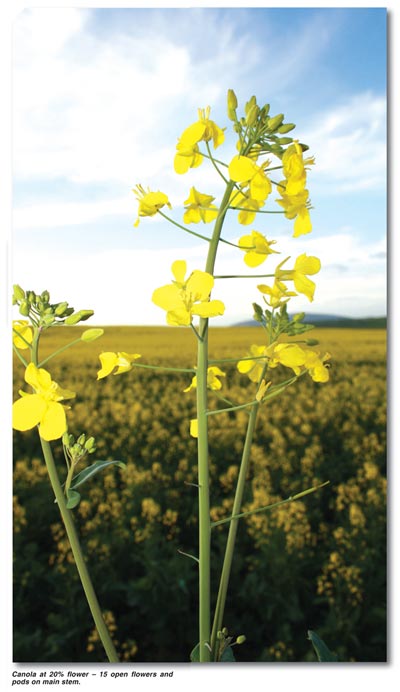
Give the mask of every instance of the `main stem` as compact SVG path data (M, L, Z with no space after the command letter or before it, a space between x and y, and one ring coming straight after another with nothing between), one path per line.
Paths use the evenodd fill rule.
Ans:
M198 467L199 521L199 662L210 662L211 607L210 588L210 537L211 533L210 520L208 435L207 404L208 337L208 318L201 318L199 325L198 356L197 361L197 408L198 430ZM219 213L215 223L207 257L205 271L213 276L216 256L224 220L232 191L234 186L234 182L229 182L222 200Z

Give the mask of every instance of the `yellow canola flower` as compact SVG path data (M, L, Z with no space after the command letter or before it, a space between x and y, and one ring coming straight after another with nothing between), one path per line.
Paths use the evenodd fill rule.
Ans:
M263 206L263 202L258 200L252 199L249 192L247 192L241 189L242 190L233 190L230 201L230 206L234 208L240 207L240 210L238 216L238 222L243 225L248 225L254 221L257 211Z
M198 419L192 419L190 422L190 435L195 438L198 438Z
M286 187L286 194L291 195L296 195L306 188L306 165L313 165L315 162L314 157L303 159L303 151L301 146L298 141L295 141L286 149L282 157L283 172L287 180Z
M286 285L281 281L275 280L271 288L264 284L257 285L257 287L260 292L269 297L265 299L266 303L271 307L275 309L288 302L290 297L297 296L297 292L289 291Z
M201 141L213 141L214 148L216 148L224 142L225 137L224 130L220 128L216 123L209 118L211 110L209 106L205 109L198 109L199 120L186 128L179 139L178 146L188 148L193 147Z
M319 353L309 349L304 349L297 344L285 343L280 343L268 348L270 358L269 363L269 367L273 368L280 364L292 368L296 375L301 374L303 367L308 371L313 381L322 383L329 381L329 370L325 363L330 358L330 354L326 353L321 359Z
M238 244L245 252L244 260L248 267L256 267L263 263L271 253L277 253L277 251L271 249L271 245L276 244L276 240L268 241L267 238L262 234L253 230L250 235L244 235L239 239Z
M295 194L289 195L283 188L285 184L285 180L280 183L279 190L282 199L277 199L278 204L284 208L285 212L285 217L289 219L295 219L294 230L293 237L299 237L312 231L312 225L309 211L310 205L308 189L304 189Z
M185 223L198 223L201 221L208 223L215 219L218 214L218 208L211 203L216 199L212 196L199 192L195 187L191 187L188 199L184 203L185 207L184 220Z
M220 390L222 387L222 382L217 378L221 377L225 377L226 375L221 369L216 366L210 366L207 370L207 387L214 391ZM182 391L187 392L197 387L197 376L195 375L192 379L191 384Z
M20 391L21 397L13 405L13 428L20 431L25 431L33 428L39 424L39 436L47 441L58 439L67 431L65 408L59 401L76 397L74 392L62 389L56 382L52 381L50 374L44 368L38 368L31 362L25 370L25 380L34 390L34 395Z
M16 347L20 349L28 349L33 339L32 329L28 321L24 320L17 320L12 322L13 332L13 342Z
M137 185L133 191L139 203L138 217L134 224L134 228L138 226L140 221L139 217L148 216L153 216L165 205L171 208L171 205L167 196L165 193L159 191L153 192L148 189L146 193L145 189L141 185Z
M278 265L275 271L275 277L278 282L292 280L296 291L303 294L312 302L314 297L315 287L315 283L307 277L309 275L313 275L319 272L321 267L320 261L317 257L311 256L307 256L305 252L296 259L294 269L290 270L281 269L282 265L290 258L286 259Z
M114 375L117 375L128 371L132 369L133 365L132 366L133 361L141 357L141 354L131 354L124 352L104 352L98 355L102 366L97 375L98 380L108 376L116 368Z
M235 182L241 183L249 186L249 192L252 199L264 204L268 196L271 192L272 188L271 182L267 176L262 166L258 166L252 159L246 156L236 155L232 160L228 168L230 179ZM263 166L268 166L270 162L266 161Z
M197 144L188 146L178 141L177 148L177 152L174 159L174 169L177 174L185 174L189 169L198 167L203 162L203 155L199 152L199 148Z
M249 355L250 357L240 361L237 364L238 371L242 374L247 374L250 380L254 382L258 382L262 374L265 364L267 361L267 347L254 344L250 346Z
M185 277L187 269L186 260L177 260L172 265L172 272L175 280L170 284L160 287L153 292L152 300L158 306L167 311L166 319L168 324L174 326L190 326L194 315L204 318L213 317L224 314L225 305L219 300L209 300L210 294L214 284L214 278L211 274L198 270L193 271L187 279Z

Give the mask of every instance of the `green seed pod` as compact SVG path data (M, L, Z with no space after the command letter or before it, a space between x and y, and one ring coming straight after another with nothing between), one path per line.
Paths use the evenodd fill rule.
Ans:
M289 132L295 128L296 126L295 124L291 123L285 123L287 124L282 124L277 130L279 134L285 134Z
M30 311L30 303L26 300L22 300L20 304L19 310L20 314L24 316L28 316Z
M25 299L25 291L17 284L16 283L13 287L13 300L15 300L15 302Z
M58 303L55 308L54 310L54 314L59 317L59 316L63 316L68 306L68 304L65 300L64 302Z
M284 119L284 115L283 114L279 114L271 118L268 118L267 125L270 132L275 132L281 125Z

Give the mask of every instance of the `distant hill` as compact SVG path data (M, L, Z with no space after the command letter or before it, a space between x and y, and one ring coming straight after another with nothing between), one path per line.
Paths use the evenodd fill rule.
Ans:
M344 328L352 328L385 329L387 325L387 318L385 317L348 318L343 316L319 313L305 314L303 322L313 324L317 327ZM258 323L254 320L251 320L239 323L235 326L241 326L245 327L252 326L257 326Z

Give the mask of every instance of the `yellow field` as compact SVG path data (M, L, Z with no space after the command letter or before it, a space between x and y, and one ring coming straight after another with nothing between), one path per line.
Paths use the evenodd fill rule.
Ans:
M386 335L385 330L316 329L306 335L321 340L316 350L331 353L330 382L318 385L307 375L260 410L243 509L252 510L328 480L331 484L313 495L268 513L255 514L242 520L224 624L236 635L245 633L248 641L236 651L241 661L315 661L306 631L313 628L344 661L384 661L386 656L386 479ZM67 419L74 436L84 432L97 438L96 458L125 460L126 469L111 467L82 488L82 500L75 513L95 584L121 656L128 661L186 661L197 635L196 595L197 577L195 563L177 552L197 553L197 495L191 484L197 481L196 441L189 434L189 420L195 416L195 393L183 393L191 378L189 373L174 374L135 368L123 375L96 381L100 351L124 351L143 354L139 362L189 367L196 363L196 340L191 330L156 327L107 327L102 338L90 344L80 343L45 364L59 385L76 390ZM93 633L57 510L53 502L35 431L15 434L14 506L15 510L15 657L21 661L99 660L102 651ZM244 410L210 416L211 515L214 520L229 516L248 416ZM210 329L210 358L243 357L252 343L263 343L263 330L259 327ZM226 373L222 394L237 404L254 399L254 385L230 363L222 367ZM40 359L82 333L82 328L57 328L44 335ZM212 538L212 591L215 596L226 536L226 526L215 528ZM23 387L23 366L15 361L15 392ZM53 444L61 475L65 474L60 444ZM288 377L288 370L280 367L273 371L274 382ZM210 407L216 405L210 392Z

